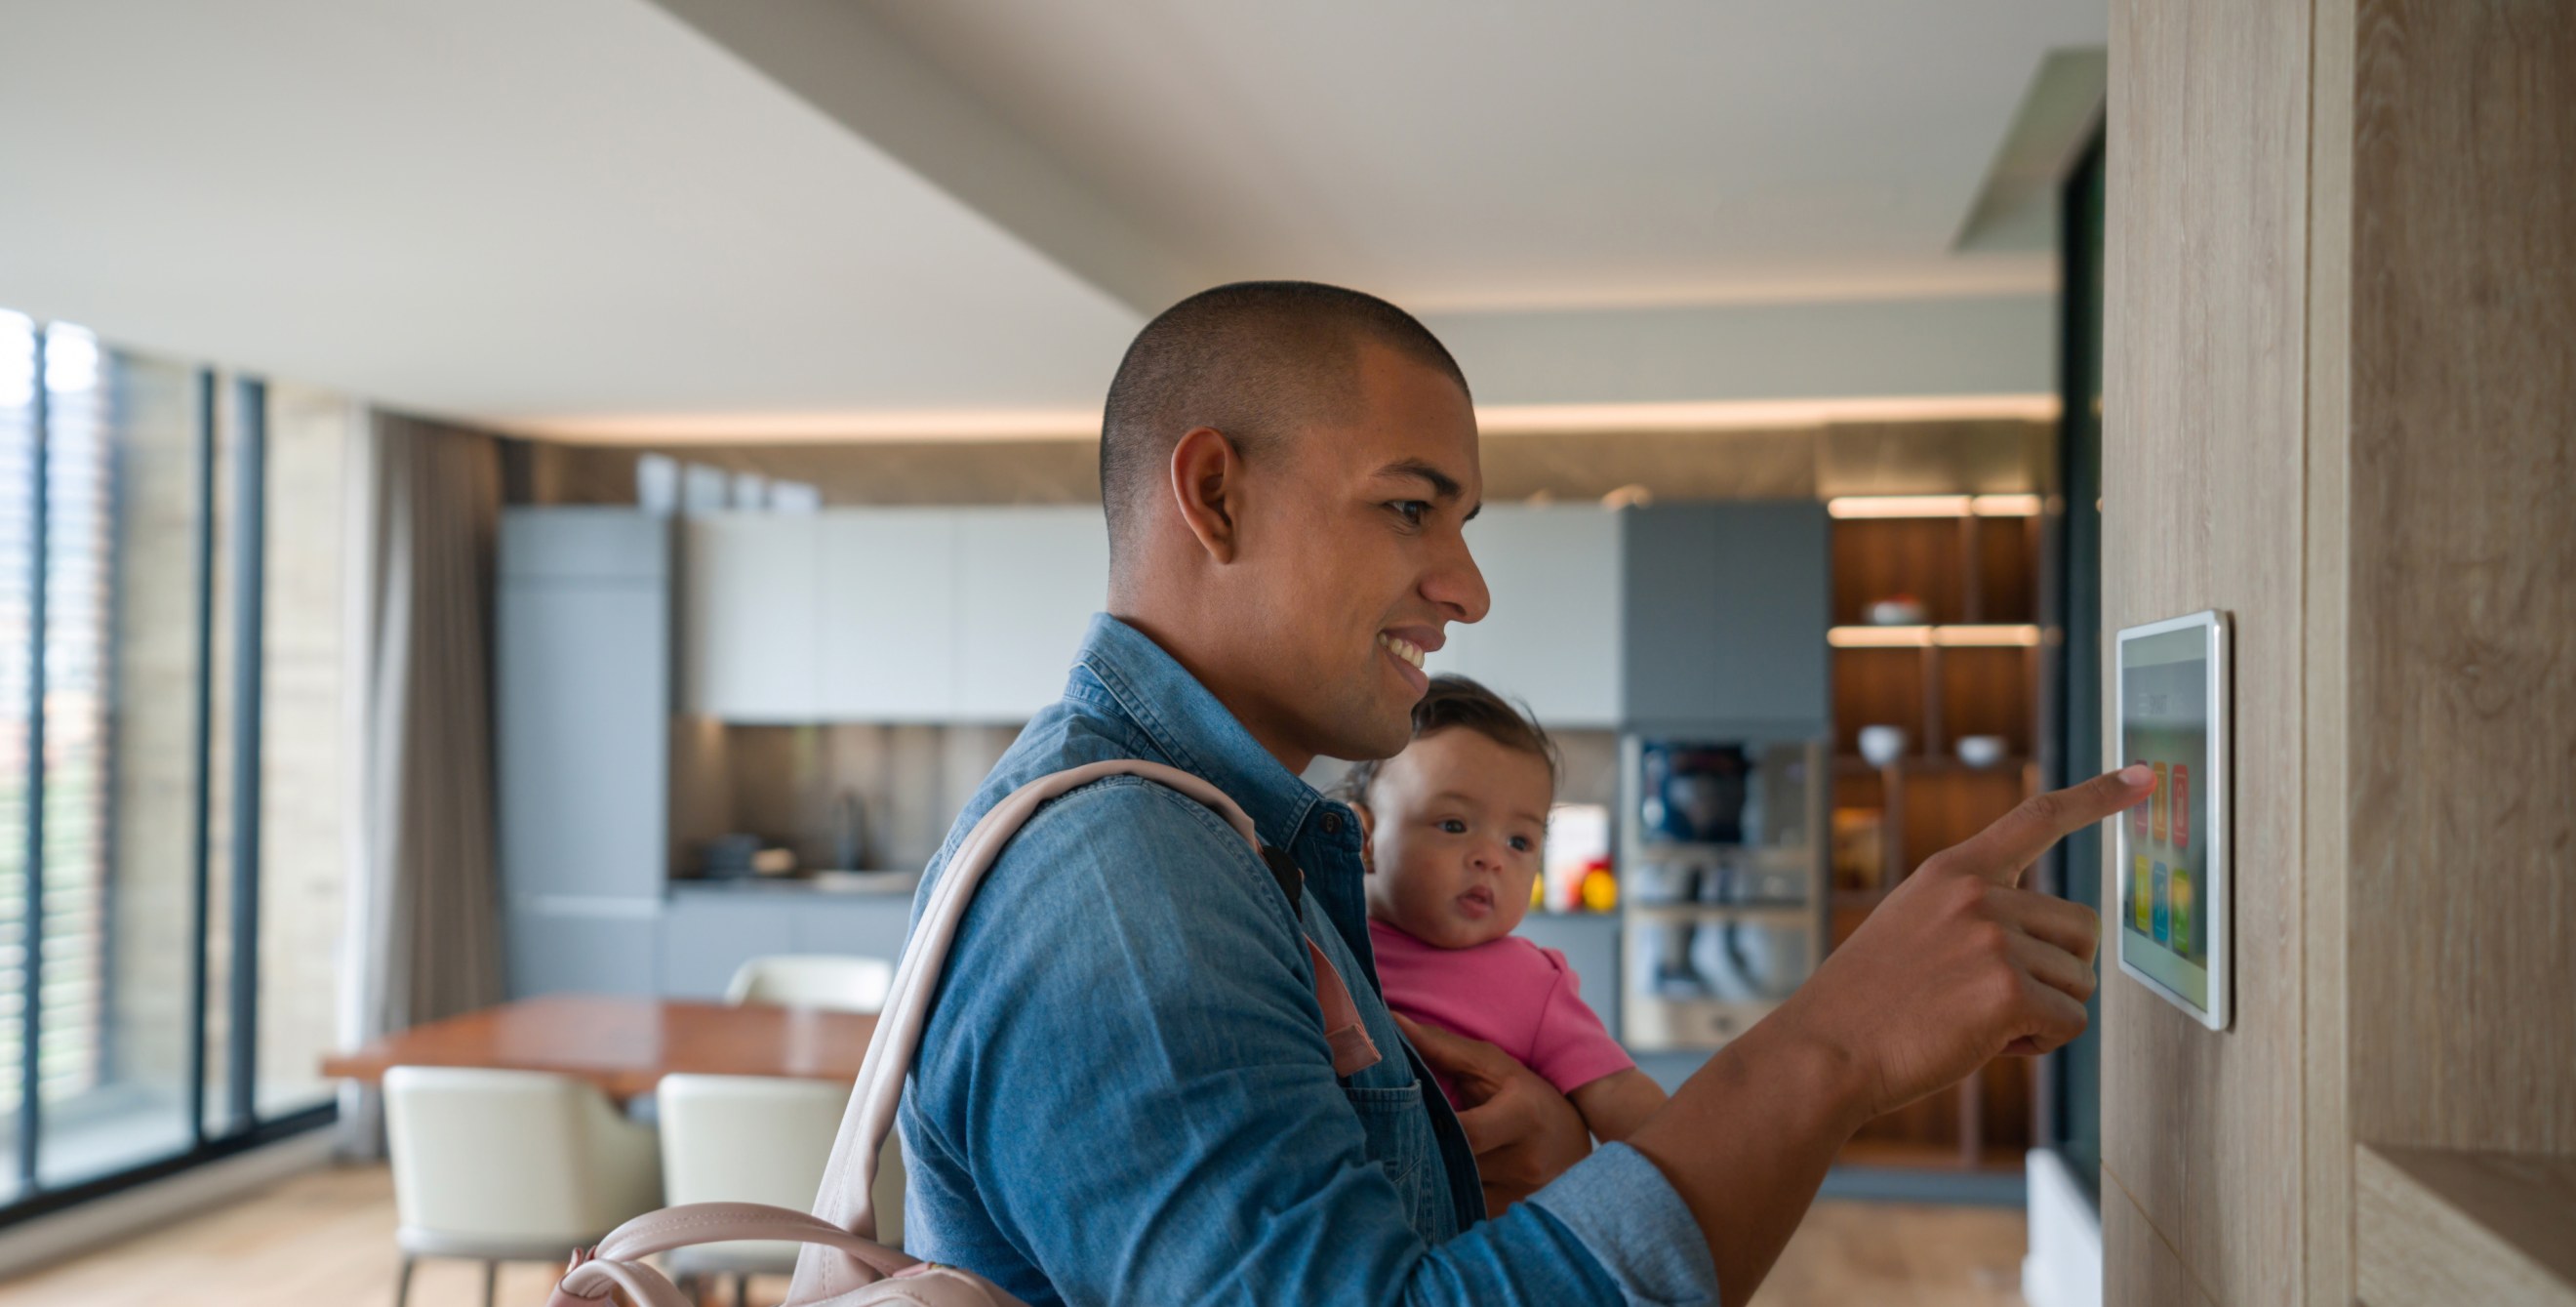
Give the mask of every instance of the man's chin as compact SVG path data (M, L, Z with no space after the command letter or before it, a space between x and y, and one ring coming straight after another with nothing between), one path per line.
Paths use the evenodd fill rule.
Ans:
M1407 703L1390 712L1371 713L1367 720L1348 722L1333 746L1325 751L1329 756L1355 762L1383 760L1401 752L1411 741L1411 702Z

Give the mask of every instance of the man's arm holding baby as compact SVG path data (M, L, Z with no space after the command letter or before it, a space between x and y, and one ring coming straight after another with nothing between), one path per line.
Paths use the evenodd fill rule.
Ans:
M1605 1143L1625 1141L1645 1121L1664 1106L1668 1098L1660 1086L1642 1071L1632 1067L1584 1083L1567 1096L1582 1116L1592 1136Z

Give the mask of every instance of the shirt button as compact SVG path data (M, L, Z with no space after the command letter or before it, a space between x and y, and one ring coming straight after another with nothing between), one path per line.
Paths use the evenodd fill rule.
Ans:
M1323 832L1329 835L1337 835L1341 833L1344 823L1341 815L1337 812L1328 812L1322 816L1320 824Z

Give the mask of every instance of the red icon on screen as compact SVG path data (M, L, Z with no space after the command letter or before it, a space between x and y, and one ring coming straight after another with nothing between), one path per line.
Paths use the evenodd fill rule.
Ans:
M2160 841L2167 839L2169 802L2168 764L2158 761L2154 766L2155 787L2151 800L2151 826L2153 838Z
M2130 808L2131 832L2133 838L2144 839L2149 835L2150 804L2141 804ZM2144 759L2137 759L2134 765L2144 765Z
M2170 811L2170 824L2172 832L2172 843L2179 847L2187 847L2190 839L2189 796L2189 772L2186 764L2176 763L2171 768L2170 782L2172 791Z

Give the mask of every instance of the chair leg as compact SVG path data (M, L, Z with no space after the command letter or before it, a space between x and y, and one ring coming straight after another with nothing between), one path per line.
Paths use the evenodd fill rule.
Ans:
M412 1255L406 1253L402 1255L398 1269L393 1303L395 1307L406 1307L416 1261Z
M498 1261L485 1261L484 1266L484 1276L483 1307L495 1307L497 1283Z

